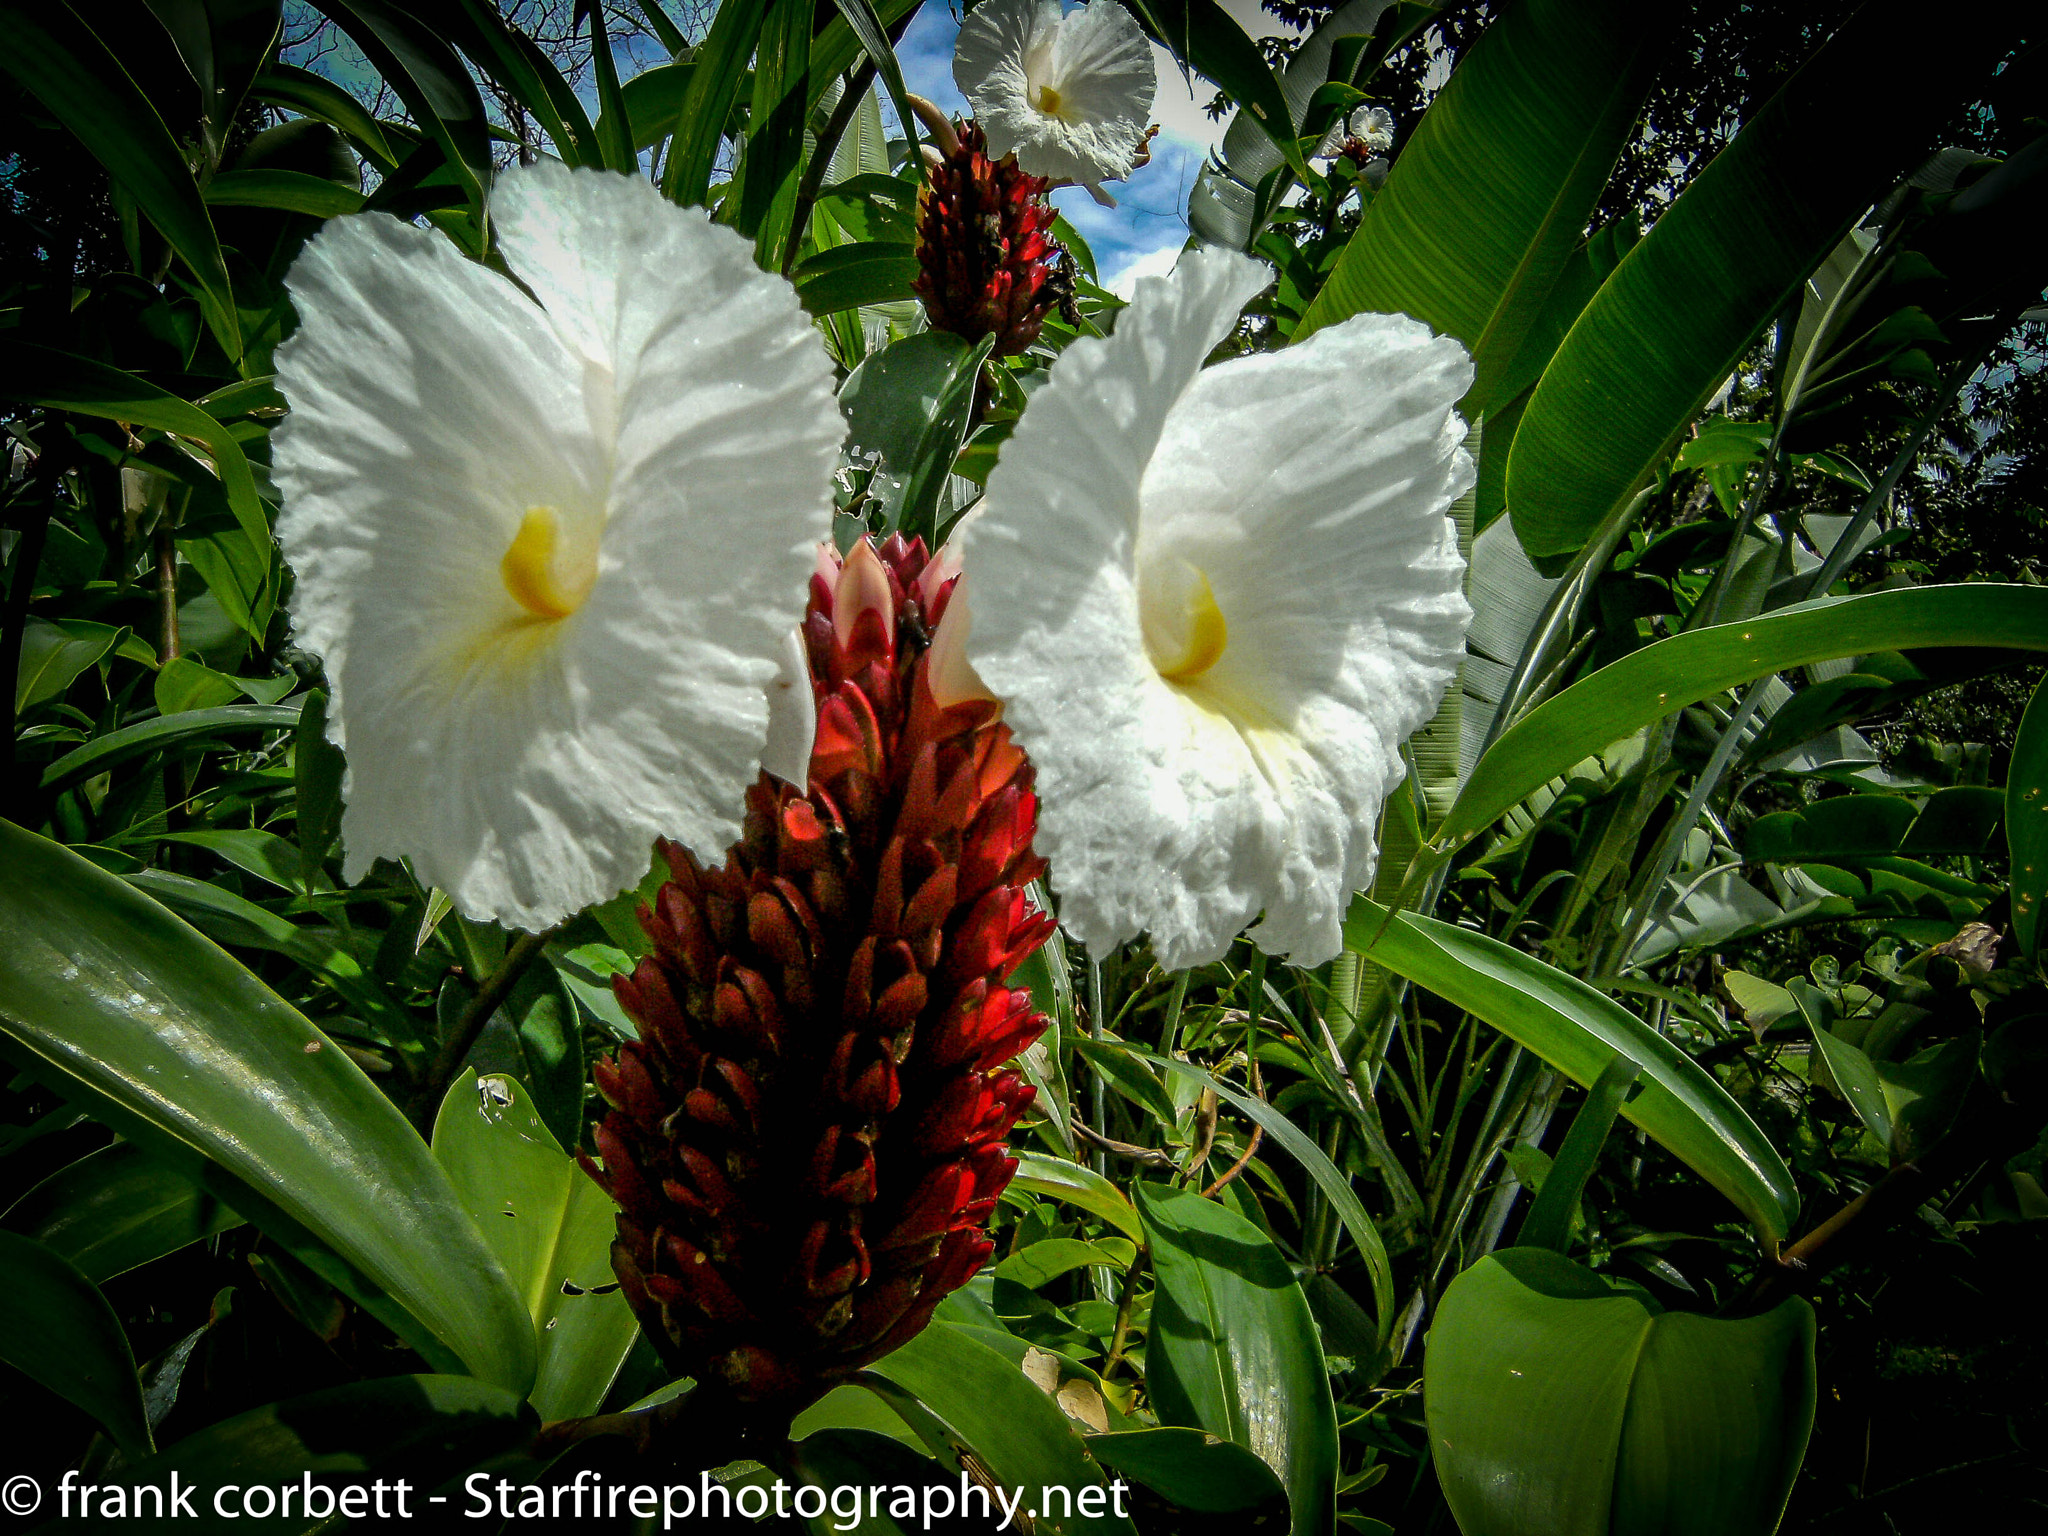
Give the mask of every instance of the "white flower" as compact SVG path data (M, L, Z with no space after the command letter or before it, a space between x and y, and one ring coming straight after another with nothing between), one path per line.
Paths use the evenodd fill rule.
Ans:
M547 163L506 173L489 207L499 252L538 301L435 234L380 214L333 220L309 244L289 275L301 329L278 353L278 381L293 409L276 434L276 475L286 497L278 535L298 578L293 611L299 641L323 657L335 700L328 731L348 755L343 832L351 881L380 856L405 856L466 913L536 930L641 878L658 834L712 857L738 836L744 792L764 760L770 686L801 613L813 550L830 525L830 476L843 433L828 361L789 284L755 269L748 241L662 199L646 181Z
M1239 254L1211 250L1184 255L1171 278L1145 280L1109 338L1073 342L1032 400L964 531L975 601L966 654L1037 767L1041 834L1064 924L1097 951L1148 929L1160 963L1173 969L1212 960L1263 910L1254 938L1267 950L1312 965L1337 953L1348 895L1371 881L1381 799L1404 775L1398 746L1431 716L1458 666L1468 615L1449 505L1475 478L1454 405L1473 379L1465 350L1406 316L1359 315L1290 348L1200 367L1271 272Z
M1331 158L1343 153L1347 144L1355 142L1374 154L1383 154L1393 147L1395 120L1385 108L1377 106L1361 106L1336 122L1326 134L1315 153L1315 158Z
M954 58L954 80L971 105L994 158L1014 153L1019 167L1031 175L1086 185L1101 199L1100 181L1128 177L1139 159L1158 87L1151 43L1118 0L1095 0L1063 18L1059 0L985 0L963 23Z

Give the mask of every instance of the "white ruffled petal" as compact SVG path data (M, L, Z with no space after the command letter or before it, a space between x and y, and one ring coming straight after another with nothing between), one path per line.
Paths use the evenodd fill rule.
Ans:
M1385 792L1401 775L1398 744L1429 718L1456 668L1467 618L1454 532L1443 512L1473 478L1453 407L1472 377L1463 349L1404 317L1360 316L1289 349L1194 371L1265 275L1256 264L1208 251L1184 258L1174 279L1145 283L1108 342L1074 344L1030 406L965 531L978 599L968 652L1039 771L1041 836L1065 923L1093 948L1149 931L1160 963L1173 968L1214 960L1256 915L1261 947L1311 965L1336 953L1348 894L1371 880L1374 824ZM1229 632L1207 669L1168 683L1145 648L1144 605L1178 571L1177 593L1207 589Z
M1048 50L1061 18L1060 0L985 0L962 22L952 66L956 85L967 100L998 159L1034 129L1039 115L1031 102L1027 60ZM999 138L1005 147L994 147Z
M1157 95L1156 67L1151 47L1135 20L1117 0L1096 0L1063 18L1056 0L989 0L966 18L956 49L954 73L995 158L1014 153L1020 168L1032 175L1089 185L1130 175Z
M377 215L332 222L290 276L302 329L279 356L279 381L294 410L277 435L277 475L287 497L279 535L300 579L293 608L301 641L325 658L349 765L343 830L351 879L378 856L406 856L467 913L538 929L639 879L657 834L713 856L732 839L768 734L767 688L802 609L811 549L830 524L829 474L844 426L831 396L829 363L785 282L754 270L745 242L627 178L546 165L508 173L493 204L508 260L546 309L430 234ZM565 617L539 620L512 598L500 566L535 506L587 543L588 595Z

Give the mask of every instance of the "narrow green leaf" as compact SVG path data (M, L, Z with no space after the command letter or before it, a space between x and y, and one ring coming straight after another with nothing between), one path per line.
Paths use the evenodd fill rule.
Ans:
M0 1227L34 1240L73 1265L95 1285L240 1224L244 1220L208 1190L132 1143L120 1142L90 1154L43 1179L7 1210Z
M1996 646L2033 651L2048 650L2048 589L2014 584L1974 583L1871 592L1802 603L1756 618L1676 635L1643 648L1580 681L1532 711L1497 739L1477 765L1435 839L1440 849L1454 849L1570 766L1669 714L1759 677L1822 661L1918 647Z
M1336 1414L1318 1330L1290 1266L1268 1238L1237 1213L1197 1195L1140 1182L1133 1190L1147 1231L1156 1281L1146 1352L1147 1388L1163 1419L1206 1430L1257 1454L1287 1489L1294 1536L1320 1536L1334 1528L1336 1479L1339 1468Z
M591 167L603 163L592 124L576 91L542 49L522 31L506 22L499 7L484 0L431 0L423 12L475 61L478 67L530 112L566 164Z
M342 812L341 786L346 763L343 754L326 735L328 696L317 689L305 697L295 732L293 754L296 830L300 854L300 879L310 887L338 839Z
M1934 120L1903 134L1892 120L1892 105L1904 95L1947 102L1983 79L2017 34L2019 17L1958 32L1953 45L1929 50L1900 47L1924 14L1905 0L1870 0L1753 116L1628 255L1580 316L1529 401L1507 469L1507 500L1516 531L1533 558L1570 554L1640 486L1762 330L1787 305L1856 219L1924 153Z
M186 158L155 108L106 45L67 4L0 0L0 65L14 74L87 148L153 223L195 276L208 325L231 360L243 353L237 309L220 243ZM0 361L0 378L19 377L12 359Z
M441 147L447 162L479 209L493 173L488 119L476 84L444 33L420 17L412 7L401 7L382 0L322 0L321 8L346 32L403 102L418 127Z
M343 184L298 171L279 169L253 169L221 172L206 187L205 200L209 205L269 208L327 218L360 212L364 201L363 194Z
M918 120L909 103L909 94L898 58L881 17L870 0L835 0L841 15L874 65L895 106L899 123L910 137L907 146L912 165L918 162Z
M132 1352L118 1318L99 1291L74 1265L29 1238L0 1230L0 1359L93 1416L131 1460L147 1457L154 1450Z
M1569 1244L1573 1222L1584 1188L1597 1167L1599 1156L1614 1122L1642 1068L1625 1054L1615 1055L1590 1087L1521 1228L1518 1244L1564 1252Z
M1468 414L1485 413L1510 398L1498 386L1570 259L1640 109L1671 12L1622 0L1522 0L1488 27L1423 115L1297 332L1297 340L1320 327L1362 312L1407 313L1464 342L1472 352L1478 377L1464 404Z
M298 721L299 706L245 704L194 711L142 721L98 737L56 760L45 769L40 782L45 789L58 788L132 757L205 737L248 730L266 730L291 727Z
M1347 1177L1287 1115L1267 1103L1225 1083L1192 1064L1126 1046L1133 1055L1213 1091L1259 1125L1298 1162L1331 1203L1345 1229L1355 1241L1372 1283L1377 1320L1383 1332L1392 1327L1395 1311L1391 1262L1379 1233Z
M639 169L611 42L605 24L602 0L580 0L577 8L591 28L590 50L600 109L596 137L604 168L633 176Z
M251 94L265 103L330 123L354 140L359 150L382 172L389 173L399 164L374 116L346 91L318 74L281 62L273 62L255 81Z
M779 270L789 238L803 165L808 114L807 83L814 8L809 0L772 0L757 46L746 139L736 177L737 199L726 204L724 217L733 218L740 233L755 238L757 261L766 270Z
M533 1378L532 1328L525 1310L412 1127L351 1060L249 972L141 892L63 848L0 821L0 854L11 875L0 887L0 1026L33 1057L111 1101L171 1143L217 1164L359 1268L437 1335L478 1376L523 1391Z
M792 275L798 289L798 297L807 313L817 316L868 305L892 302L913 297L913 284L920 270L914 244L894 241L859 241L825 250L802 262Z
M1596 1084L1618 1054L1642 1063L1642 1089L1620 1112L1727 1196L1765 1236L1786 1238L1799 1206L1791 1173L1762 1131L1710 1073L1613 999L1572 976L1482 934L1413 914L1394 914L1359 896L1345 921L1345 944L1479 1018L1583 1086Z
M662 192L672 201L685 205L702 205L708 200L710 181L730 113L769 12L769 6L757 4L720 4L710 29L693 56L693 65L670 141L662 177Z

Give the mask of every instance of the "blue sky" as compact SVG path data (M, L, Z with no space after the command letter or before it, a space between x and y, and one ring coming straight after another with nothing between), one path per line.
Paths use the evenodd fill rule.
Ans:
M1134 263L1151 256L1144 270L1163 270L1189 237L1185 214L1188 192L1205 155L1220 139L1225 123L1210 123L1201 111L1214 89L1198 78L1191 88L1169 56L1155 47L1161 88L1154 116L1162 131L1154 146L1152 162L1126 183L1110 183L1107 188L1120 204L1115 210L1099 208L1080 187L1056 191L1053 201L1091 247L1106 285L1129 276ZM957 115L966 115L967 105L952 81L951 64L959 23L946 0L928 0L899 43L898 53L910 89ZM1224 0L1223 8L1256 36L1285 30L1253 0Z

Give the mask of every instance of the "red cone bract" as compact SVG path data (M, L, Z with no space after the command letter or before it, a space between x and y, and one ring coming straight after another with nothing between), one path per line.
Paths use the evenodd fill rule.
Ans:
M927 654L957 579L917 543L895 539L821 561L804 630L819 720L807 794L763 777L750 794L742 841L712 870L670 846L673 878L640 917L656 948L615 990L640 1032L595 1074L609 1111L598 1128L599 1179L621 1207L613 1260L627 1299L673 1370L724 1386L745 1403L791 1412L923 1328L940 1299L974 1275L993 1247L982 1226L1016 1167L1003 1142L1033 1091L1005 1062L1036 1039L1045 1022L1004 978L1052 929L1023 889L1043 868L1030 847L1037 813L1030 766L985 699L941 707L932 693Z

